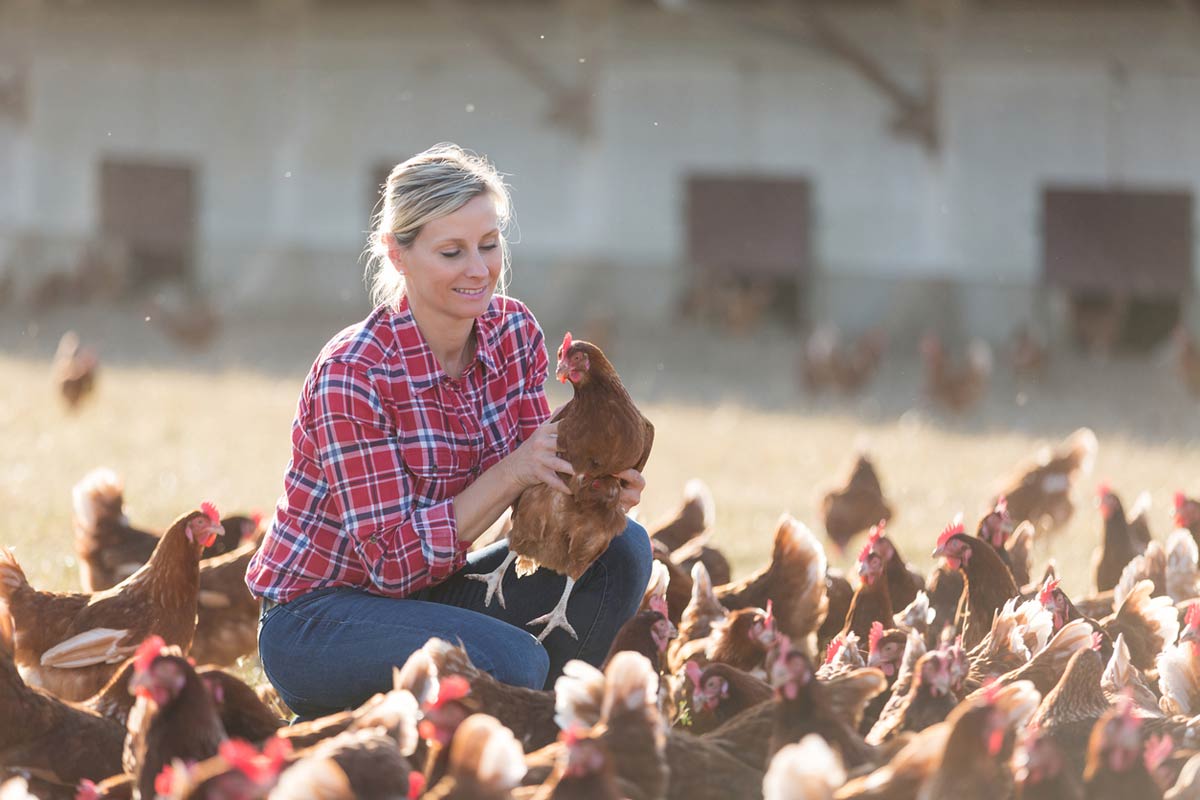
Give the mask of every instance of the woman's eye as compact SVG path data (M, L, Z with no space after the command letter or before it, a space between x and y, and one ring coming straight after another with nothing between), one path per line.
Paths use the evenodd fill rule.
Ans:
M490 243L492 244L481 245L481 249L486 251L490 251L495 249L499 246L498 243Z
M453 258L458 256L462 252L459 250L452 250L454 251L442 252L443 257L449 258Z

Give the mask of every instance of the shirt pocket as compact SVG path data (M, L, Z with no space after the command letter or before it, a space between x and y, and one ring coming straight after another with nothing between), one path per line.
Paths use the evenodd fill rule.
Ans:
M411 477L413 492L421 505L445 499L455 493L457 480L461 477L460 458L451 444L431 437L420 438L414 437L400 442L399 448L404 467Z

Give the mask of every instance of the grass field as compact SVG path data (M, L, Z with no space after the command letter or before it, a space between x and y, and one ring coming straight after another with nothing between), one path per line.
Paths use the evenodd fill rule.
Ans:
M731 340L693 329L672 334L629 332L613 345L615 360L657 431L641 516L650 523L671 511L687 478L706 479L718 503L714 544L726 550L740 575L764 559L778 514L788 510L823 535L815 514L819 489L844 470L858 441L868 444L898 514L892 528L907 558L925 566L937 532L960 509L972 527L1001 475L1037 448L1086 423L1096 430L1101 443L1096 473L1080 493L1081 508L1066 531L1038 549L1039 558L1056 557L1072 594L1085 591L1090 581L1088 563L1101 525L1090 495L1097 479L1107 479L1129 504L1142 488L1154 494L1153 530L1162 539L1167 533L1172 492L1200 487L1200 416L1160 362L1120 361L1101 366L1062 357L1043 386L1018 388L1000 373L983 407L964 419L947 419L920 406L917 361L894 353L882 375L862 399L806 398L791 383L794 342L783 331L768 331L755 339ZM0 320L0 431L6 456L0 464L0 544L13 547L36 587L72 589L79 581L71 550L70 488L87 470L107 464L125 477L128 514L140 525L161 528L178 514L209 498L225 511L272 507L281 485L296 394L313 354L340 323L316 324L300 329L249 323L228 326L210 353L183 354L157 338L134 314L97 313L39 320ZM48 362L59 334L70 325L100 346L104 362L96 393L79 415L67 415L50 385ZM552 403L567 396L555 385Z

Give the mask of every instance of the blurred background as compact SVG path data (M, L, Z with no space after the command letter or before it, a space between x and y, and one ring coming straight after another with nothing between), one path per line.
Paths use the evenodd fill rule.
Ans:
M235 505L269 507L280 488L297 388L322 343L369 311L360 258L381 184L392 165L442 140L489 155L514 188L512 293L532 306L553 345L566 329L602 344L663 433L649 471L646 514L665 513L693 473L712 483L722 526L757 534L734 548L738 568L761 555L782 509L815 523L816 488L869 446L907 535L931 538L956 509L976 513L990 500L993 479L1045 443L1087 424L1101 437L1100 468L1128 493L1151 489L1165 529L1172 492L1198 482L1200 360L1187 327L1196 270L1195 200L1200 167L1200 4L1190 0L565 0L394 2L0 0L0 374L0 429L14 453L0 472L0 530L16 541L69 528L69 486L91 467L107 463L127 477L127 498L161 525L210 488ZM54 400L51 363L66 330L78 332L75 354L98 366L94 397L75 406ZM1091 506L1079 529L1100 529ZM47 581L67 572L51 558Z

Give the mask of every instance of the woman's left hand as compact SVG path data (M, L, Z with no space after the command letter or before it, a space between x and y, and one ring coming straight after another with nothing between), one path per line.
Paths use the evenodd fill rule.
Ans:
M646 481L640 472L635 469L631 468L614 475L621 481L622 487L619 497L619 504L623 513L627 513L640 503L642 491L646 485Z

